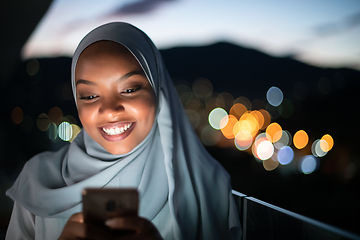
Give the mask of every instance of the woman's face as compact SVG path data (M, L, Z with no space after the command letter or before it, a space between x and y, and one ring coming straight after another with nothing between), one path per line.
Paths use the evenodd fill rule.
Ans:
M155 116L155 94L140 65L133 55L123 46L117 43L109 41L100 41L89 46L81 53L76 66L75 75L76 91L78 111L79 117L86 132L98 143L109 152L115 155L128 153L144 140L149 133L153 125Z

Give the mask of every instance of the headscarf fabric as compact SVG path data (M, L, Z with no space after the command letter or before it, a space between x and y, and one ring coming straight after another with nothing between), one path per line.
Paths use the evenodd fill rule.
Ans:
M156 95L156 106L157 112L155 122L148 136L136 147L131 152L120 155L112 155L91 138L83 128L80 133L72 143L57 152L45 152L37 155L27 162L12 188L7 191L7 195L16 201L33 214L44 217L68 217L77 212L81 211L81 190L86 187L137 187L140 194L140 207L139 214L151 221L159 212L167 201L169 206L175 239L235 239L240 232L239 221L231 192L230 180L228 174L218 162L210 156L197 137L187 117L158 50L148 36L139 29L130 24L121 22L115 22L103 25L93 30L85 36L78 46L74 54L71 68L72 72L71 79L74 97L76 102L75 68L81 53L90 45L96 42L106 40L118 43L126 47L137 60L143 69Z

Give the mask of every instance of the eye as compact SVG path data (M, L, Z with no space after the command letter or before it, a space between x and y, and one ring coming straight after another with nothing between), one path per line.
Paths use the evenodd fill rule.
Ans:
M127 93L125 94L132 93L133 93L141 89L141 87L140 86L133 88L129 88L122 91L122 93Z
M82 100L92 100L98 97L97 95L90 95L88 96L83 96L79 98Z

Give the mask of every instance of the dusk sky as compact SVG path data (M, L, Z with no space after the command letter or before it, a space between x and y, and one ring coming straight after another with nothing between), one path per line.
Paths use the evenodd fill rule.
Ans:
M158 47L162 49L180 46L196 46L210 44L219 41L224 41L259 50L274 56L286 56L291 55L302 61L319 66L360 68L360 0L296 0L292 1L284 0L259 0L255 1L245 0L141 0L100 0L54 0L49 9L25 45L23 51L23 58L68 56L72 56L77 45L87 32L102 24L113 21L123 21L131 23L146 32Z

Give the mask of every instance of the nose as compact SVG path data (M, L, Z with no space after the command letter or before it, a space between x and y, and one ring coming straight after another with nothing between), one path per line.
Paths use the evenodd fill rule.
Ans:
M125 110L125 109L121 100L121 99L118 98L114 96L115 97L111 97L103 98L101 104L101 105L99 109L99 114L109 119L110 120L115 119L122 114Z

